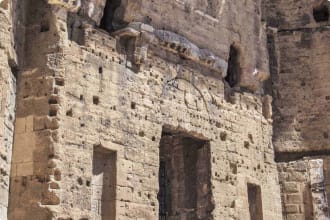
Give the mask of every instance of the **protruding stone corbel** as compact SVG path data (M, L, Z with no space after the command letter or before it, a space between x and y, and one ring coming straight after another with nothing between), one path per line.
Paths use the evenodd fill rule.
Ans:
M150 26L139 22L135 22L128 25L130 26L127 27L114 32L114 33L111 34L121 39L125 39L131 41L133 41L133 48L131 52L131 59L136 65L140 65L144 63L147 57L148 49L148 47L150 43L153 39L154 37L153 32L153 28Z
M184 37L169 31L161 30L155 30L154 33L158 41L154 43L161 45L165 49L179 54L183 57L189 60L193 61L214 71L220 73L224 78L227 71L228 65L227 61L215 55L210 51L206 49L201 49Z
M125 28L116 31L112 34L120 39L127 39L131 40L134 39L134 51L133 60L135 64L142 64L146 60L148 48L151 43L156 46L171 52L178 54L188 60L190 60L214 71L219 73L222 77L226 76L228 65L227 61L215 55L210 51L206 49L201 49L191 42L186 38L182 36L172 32L163 30L155 30L152 26L139 22L132 22Z

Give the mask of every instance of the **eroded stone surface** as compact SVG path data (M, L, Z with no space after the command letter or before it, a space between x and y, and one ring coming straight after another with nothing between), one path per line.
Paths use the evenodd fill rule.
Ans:
M179 219L299 219L328 219L327 199L329 168L327 118L327 100L328 40L327 1L260 1L198 0L194 1L104 0L39 0L11 1L1 0L0 5L0 162L0 219L57 219L55 220L84 219L157 219L161 216L178 216ZM278 165L274 160L274 149L277 154Z
M329 118L327 113L328 103L327 87L328 79L327 75L330 67L328 61L330 57L328 44L329 38L329 1L320 0L312 1L283 1L265 1L263 5L264 17L269 27L268 40L273 88L271 92L273 94L274 126L274 132L273 141L276 153L276 159L282 162L278 165L280 173L280 180L282 188L283 210L288 219L329 219L329 205L326 197L329 193L328 157L329 153L328 133L328 122Z

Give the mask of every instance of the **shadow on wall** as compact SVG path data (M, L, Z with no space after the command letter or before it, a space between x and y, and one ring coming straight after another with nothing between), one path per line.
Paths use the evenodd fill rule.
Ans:
M100 27L110 33L114 31L118 28L118 22L115 22L115 14L116 10L121 4L121 0L107 0L106 3L104 10L103 16L101 20Z

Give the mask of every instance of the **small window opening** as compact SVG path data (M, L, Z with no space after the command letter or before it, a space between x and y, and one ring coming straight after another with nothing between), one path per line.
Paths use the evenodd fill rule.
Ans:
M49 116L53 117L57 116L57 110L49 110Z
M99 97L97 96L93 96L93 104L98 105L100 101L99 102Z
M40 26L40 32L48 32L50 29L49 24L46 22L42 22Z
M108 149L100 145L95 145L93 152L93 170L92 168L93 175L91 184L92 188L92 207L93 219L106 220L116 220L116 185L117 167L116 169L117 156L116 152Z
M50 104L58 104L58 101L56 97L51 97L48 102Z
M313 16L315 21L317 22L321 22L328 21L329 19L329 10L327 6L325 5L320 5L322 6L315 7L313 10Z
M239 57L239 50L232 45L231 44L230 49L228 62L228 66L227 75L225 79L231 87L235 87L238 84L241 70L240 68Z
M55 78L55 84L58 86L64 86L64 79L62 78Z
M261 190L260 186L248 183L247 185L248 193L248 201L249 205L250 219L253 220L263 220L262 205Z
M106 3L104 10L102 19L101 20L100 27L108 32L112 32L115 31L115 28L113 23L114 19L115 12L117 8L121 5L121 0L107 0Z
M66 112L66 116L73 117L73 111L74 110L70 109Z
M136 103L135 102L131 102L131 109L135 109L136 107Z

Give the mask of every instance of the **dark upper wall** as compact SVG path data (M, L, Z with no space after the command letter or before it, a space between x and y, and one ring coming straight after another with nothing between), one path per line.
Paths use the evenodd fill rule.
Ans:
M327 10L329 14L330 3L326 0L301 0L297 1L289 0L267 0L263 2L263 7L264 13L263 19L266 20L268 25L273 27L277 27L280 29L292 29L301 28L316 27L330 24L330 20L326 18L326 6L328 10ZM325 21L320 22L320 18Z
M268 0L263 2L263 10L269 27L277 27L277 31L273 29L273 34L268 35L275 40L269 41L269 45L271 56L272 72L274 121L274 134L273 139L275 148L278 153L283 153L287 152L296 153L307 155L313 152L313 154L321 154L330 149L330 138L329 140L330 129L329 125L330 117L328 113L330 96L328 89L330 85L329 69L330 49L329 45L330 37L330 31L327 27L330 23L328 16L330 2L321 0L317 1L299 0L301 1L285 0ZM317 20L320 19L328 19L324 21Z

